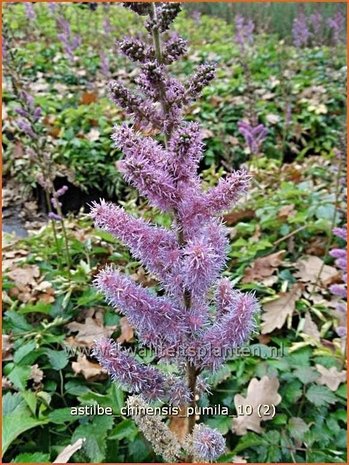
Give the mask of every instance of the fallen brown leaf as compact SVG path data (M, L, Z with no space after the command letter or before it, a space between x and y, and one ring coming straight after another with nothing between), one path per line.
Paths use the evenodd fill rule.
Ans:
M235 406L238 412L239 406L252 406L252 411L251 415L239 415L233 419L232 429L235 434L240 435L244 435L250 430L260 434L263 430L260 423L263 421L271 420L274 407L278 405L281 401L281 396L278 394L279 382L277 378L269 378L268 376L264 376L260 381L255 378L251 380L247 389L247 394L245 398L239 394L235 394L234 401ZM258 413L258 406L262 405L262 407Z
M292 315L295 309L295 305L301 294L303 286L300 284L295 284L288 293L280 293L278 298L274 300L263 305L263 313L261 317L263 322L261 326L261 334L268 334L272 332L276 328L280 329L284 324L288 316Z
M332 367L328 369L322 365L316 363L316 369L321 375L316 381L318 384L325 385L332 391L336 391L341 383L345 382L346 378L346 371L342 370L341 372L337 371L336 367Z
M129 323L127 319L127 317L122 317L120 320L121 332L120 336L117 339L118 342L122 344L124 342L129 342L133 340L134 336L134 331L132 327Z
M247 210L238 211L227 214L223 216L223 219L227 226L232 226L244 219L250 219L255 217L255 211L251 209L245 209Z
M335 267L329 266L324 264L323 260L316 256L308 255L298 260L295 264L295 267L299 270L293 275L301 281L306 282L316 283L320 271L322 268L321 275L319 280L324 286L328 286L333 283L337 281L339 277L339 271Z
M244 283L248 283L254 281L259 281L263 282L263 279L271 276L279 265L281 264L285 251L284 250L262 257L258 258L252 262L251 266L246 269L242 281Z
M305 318L304 326L303 329L303 333L304 333L314 338L315 340L320 341L320 331L319 331L317 326L313 321L309 313L306 313Z
M85 355L79 355L76 362L72 362L72 367L73 371L77 374L81 374L86 380L103 380L107 378L107 374L106 370L102 368L99 364L88 361Z
M12 344L11 336L3 334L2 337L2 361L9 361L13 359L12 351L13 347L13 342Z
M77 335L73 339L73 341L69 338L68 342L72 342L74 343L69 345L73 345L83 347L93 347L94 341L104 337L110 337L115 330L117 326L104 326L103 321L103 312L95 312L94 317L88 316L83 323L75 322L75 321L68 324L67 327L70 332L77 332Z
M282 219L286 219L290 216L294 215L296 211L295 212L294 205L292 204L290 205L285 205L281 207L278 213L278 218Z

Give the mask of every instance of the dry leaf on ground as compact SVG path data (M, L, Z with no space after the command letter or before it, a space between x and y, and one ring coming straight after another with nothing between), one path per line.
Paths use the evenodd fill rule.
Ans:
M346 378L346 370L340 371L342 372L337 371L336 367L332 367L328 369L322 365L316 363L316 369L321 375L316 381L318 384L325 385L332 391L336 391L341 383L345 382Z
M277 216L281 219L286 219L291 216L293 216L296 212L294 204L289 204L291 205L285 205L281 207L279 211Z
M87 347L93 347L94 341L104 337L110 337L115 330L117 326L103 326L103 314L100 312L96 312L93 318L89 316L86 319L84 323L72 322L66 325L70 332L75 332L79 333L76 336L68 338L66 341L70 345L74 346Z
M297 301L301 295L303 286L300 284L295 284L288 293L280 293L278 298L274 300L263 305L263 312L261 318L262 319L261 332L263 334L268 334L277 328L280 329L284 324L288 316L292 315L295 309L296 300Z
M121 332L120 336L117 339L118 342L122 344L124 342L129 342L133 340L134 336L134 331L132 327L129 323L127 319L127 317L122 317L120 320Z
M273 410L281 401L281 396L278 394L279 382L277 378L269 378L268 376L264 376L261 380L254 378L251 380L247 389L247 393L246 398L237 393L234 398L234 403L237 410L238 411L239 406L252 406L252 415L239 415L233 419L232 429L235 434L240 435L244 435L250 430L259 433L263 431L260 422L270 420L273 418ZM262 407L258 413L260 404Z
M3 334L2 337L2 361L9 361L13 359L12 348L13 350L13 344L11 340L11 336Z
M107 378L107 372L97 363L93 363L87 360L86 355L79 355L77 361L72 363L72 367L73 371L77 374L82 374L85 379L93 381L98 380L102 380Z
M308 255L298 260L295 264L295 267L299 270L293 275L298 279L303 282L307 282L316 283L321 269L322 268L320 280L319 280L324 286L328 286L333 283L337 281L339 277L339 271L335 268L331 266L325 265L323 267L323 260L316 256L312 255Z
M317 326L313 321L309 313L306 313L305 318L304 326L302 332L314 338L318 341L320 341L320 331L319 331Z
M251 266L246 269L242 281L244 283L248 283L252 281L259 281L263 282L263 279L270 277L281 263L285 252L284 250L262 257L258 258L252 262Z
M84 438L80 438L75 442L67 446L62 450L53 463L68 463L68 462L71 457L76 451L80 450L84 443L86 439Z

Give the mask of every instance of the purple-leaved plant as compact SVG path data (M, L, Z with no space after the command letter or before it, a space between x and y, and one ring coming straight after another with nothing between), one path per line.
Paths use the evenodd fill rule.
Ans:
M186 51L186 42L178 36L169 34L168 30L181 9L177 3L128 3L124 5L145 18L145 26L151 39L147 43L139 38L126 38L118 44L122 53L139 65L140 71L137 80L138 90L130 90L117 80L109 83L110 98L132 118L132 125L115 126L112 138L124 155L119 167L126 181L139 190L152 206L170 214L173 220L170 228L161 227L129 214L122 208L103 201L93 204L91 215L97 226L112 234L129 247L132 253L161 283L161 294L143 287L110 265L105 268L95 277L95 285L106 297L109 303L124 314L134 328L140 343L153 349L158 359L174 366L173 375L165 374L159 367L142 364L135 359L132 354L111 340L96 340L94 354L113 379L135 396L129 397L128 405L143 405L147 401L159 400L181 408L184 412L195 411L197 395L208 389L200 374L218 369L234 349L247 341L253 328L253 317L260 307L253 293L243 293L235 289L227 278L220 279L228 249L227 231L219 215L230 209L248 189L250 177L245 170L235 171L219 181L217 186L205 191L202 187L198 167L203 154L202 134L198 123L184 121L183 115L185 106L198 97L203 88L214 79L215 66L210 63L201 65L184 84L169 73L168 65L179 59ZM153 445L155 452L172 461L181 459L186 452L186 460L215 461L224 450L224 440L220 432L203 425L196 425L195 414L188 415L186 441L180 442L160 419L134 414L134 418L140 429ZM158 133L157 140L142 133ZM153 428L160 432L154 436Z

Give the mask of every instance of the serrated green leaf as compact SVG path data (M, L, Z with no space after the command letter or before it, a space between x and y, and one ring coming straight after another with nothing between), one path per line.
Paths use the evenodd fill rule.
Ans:
M108 437L109 440L116 440L114 439L120 440L126 438L131 441L137 436L138 432L138 430L133 420L129 419L125 419L116 425L110 433Z
M113 425L113 418L110 416L98 416L93 418L92 422L78 426L73 435L72 440L73 442L80 438L85 438L83 449L91 461L91 462L96 463L102 462L105 458L106 450L107 431L111 429Z
M303 442L304 438L304 434L309 430L309 426L304 422L304 420L298 417L291 417L288 424L288 431L289 429L290 436L299 441Z
M318 407L325 405L332 404L336 402L336 396L326 387L325 386L313 385L307 390L306 395L307 399L311 402Z
M256 446L265 445L268 443L262 435L258 435L254 433L248 433L240 439L237 445L233 450L234 454L236 454L248 448Z
M299 379L303 384L308 384L315 381L319 378L320 374L313 369L314 368L308 367L298 367L294 372L295 377Z
M50 463L50 455L39 452L34 452L36 453L24 453L17 455L13 461L10 463Z
M66 367L69 361L69 359L68 354L64 351L58 351L50 349L46 349L45 353L48 356L51 367L55 370L60 370Z
M16 364L20 364L20 363L25 356L33 352L36 346L36 343L34 342L30 342L21 346L15 351L14 356L14 361Z
M8 377L16 387L20 390L25 390L27 382L29 379L31 371L30 367L26 366L15 366L12 371L8 374Z
M32 417L30 410L26 407L17 407L13 413L9 415L5 415L3 418L2 446L3 448L2 452L4 454L10 445L19 435L32 428L48 423L48 419L37 419Z
M62 408L60 409L56 409L51 412L48 414L48 418L52 423L59 424L63 424L67 422L71 422L79 420L77 416L71 415L71 409L69 408Z

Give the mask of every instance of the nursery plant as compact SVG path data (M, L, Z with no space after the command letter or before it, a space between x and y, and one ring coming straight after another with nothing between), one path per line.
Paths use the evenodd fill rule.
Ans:
M159 287L151 291L139 285L131 278L108 265L95 277L95 286L105 294L108 301L125 315L136 331L140 342L154 351L158 366L141 363L127 350L109 339L97 340L93 353L113 379L133 394L127 401L129 411L146 438L151 442L155 452L167 461L186 460L214 461L224 452L224 438L218 431L196 421L198 397L210 387L205 384L205 373L217 370L234 349L246 342L253 327L253 316L258 310L258 303L253 293L243 293L235 289L228 279L219 277L225 263L228 243L227 231L220 218L221 214L232 207L241 195L247 191L250 177L245 170L234 171L209 190L204 190L197 172L203 153L202 133L198 124L184 120L183 111L214 78L214 63L202 63L184 85L170 73L170 65L185 55L187 44L180 36L169 34L169 29L180 10L180 5L173 3L126 3L126 7L144 17L149 41L136 37L123 39L118 45L122 53L139 66L139 73L136 79L137 88L130 90L119 81L109 83L110 96L132 119L132 123L114 127L113 139L125 156L118 166L126 181L135 187L152 205L169 214L172 220L171 228L161 227L130 215L122 208L106 202L94 203L91 213L97 226L114 235L128 246L134 254L159 281ZM174 434L160 416L147 415L148 402L165 401L185 418L185 433L181 439Z

